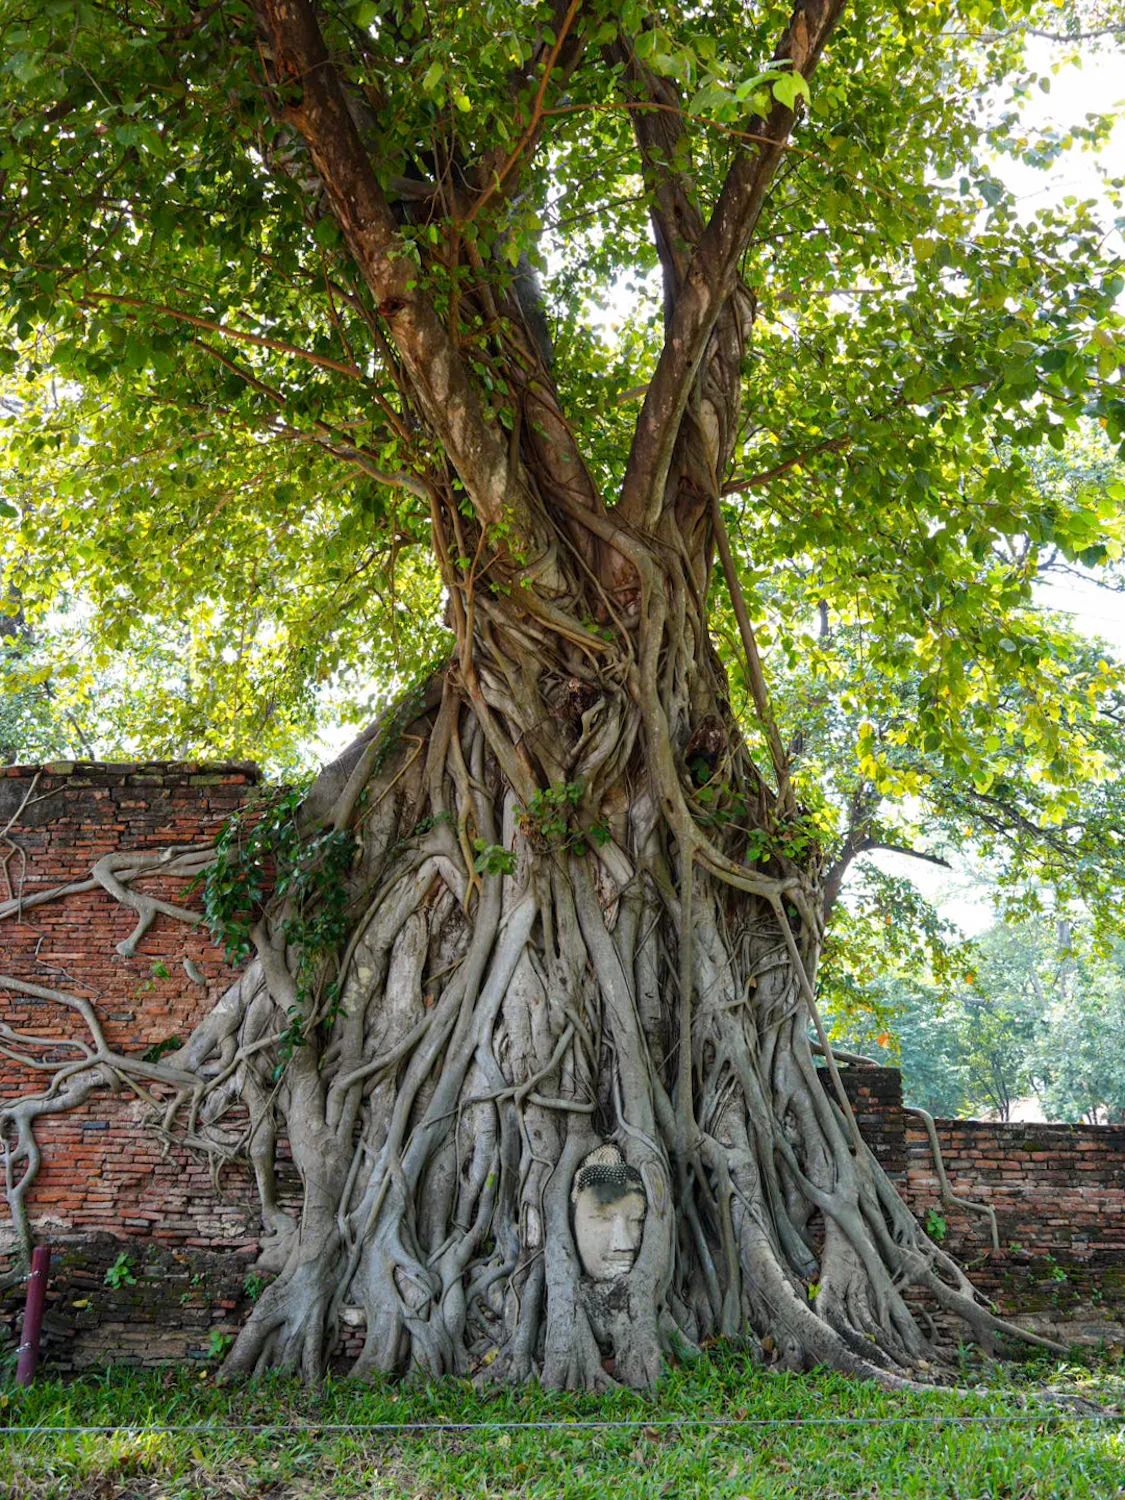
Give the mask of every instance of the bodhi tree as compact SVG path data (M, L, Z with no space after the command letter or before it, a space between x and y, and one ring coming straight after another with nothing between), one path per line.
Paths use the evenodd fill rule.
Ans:
M896 1383L927 1367L936 1347L905 1295L927 1299L987 1342L1005 1327L907 1210L861 1138L816 1010L826 880L841 854L833 807L802 778L798 743L772 706L756 587L775 568L799 563L807 586L790 611L866 621L872 670L924 666L918 711L890 727L967 776L997 750L964 735L1017 696L1038 732L1020 750L1059 785L1100 769L1034 639L1011 628L1030 591L1029 534L1092 567L1116 544L1114 505L1045 505L1019 453L1094 419L1121 438L1119 278L1091 204L1019 216L991 164L1005 151L1038 163L1106 133L1098 119L1065 137L1020 130L1027 32L1114 29L1098 7L824 0L666 9L637 3L121 3L5 1L4 215L13 398L10 577L27 609L65 574L118 646L138 611L211 629L235 743L251 743L315 682L397 634L417 670L435 642L441 657L298 798L283 797L210 847L104 861L91 877L139 914L195 920L192 909L144 895L145 875L203 873L207 917L245 969L174 1056L144 1060L111 1051L92 1003L53 988L38 993L77 1010L87 1033L45 1091L3 1106L19 1177L8 1196L23 1230L37 1123L123 1077L150 1102L159 1127L200 1149L250 1158L261 1199L271 1280L228 1355L226 1372L324 1369L345 1303L363 1307L368 1334L355 1373L400 1368L579 1386L656 1381L664 1359L748 1330L791 1369L823 1364ZM279 1203L274 1156L284 1135L304 1188L299 1213ZM43 1057L9 1030L7 1050ZM735 647L720 660L713 621Z

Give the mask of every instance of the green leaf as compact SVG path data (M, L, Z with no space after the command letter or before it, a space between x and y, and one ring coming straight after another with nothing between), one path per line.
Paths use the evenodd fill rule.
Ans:
M807 80L799 73L794 70L783 73L772 83L772 92L775 99L786 108L795 110L798 97L802 97L807 101L811 99L811 92Z

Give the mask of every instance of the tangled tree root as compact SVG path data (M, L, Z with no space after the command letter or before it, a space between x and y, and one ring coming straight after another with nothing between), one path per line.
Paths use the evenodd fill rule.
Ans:
M43 1092L6 1103L8 1198L24 1247L31 1247L26 1198L40 1162L35 1123L86 1101L97 1088L124 1084L148 1104L153 1127L223 1161L243 1157L253 1166L266 1230L261 1265L275 1274L229 1353L227 1377L275 1367L318 1379L338 1341L342 1308L362 1306L368 1333L354 1373L401 1370L583 1387L653 1384L665 1359L687 1357L706 1339L747 1335L790 1370L823 1364L895 1385L932 1373L935 1350L903 1296L913 1286L987 1342L1000 1332L1030 1337L995 1318L948 1255L925 1236L860 1138L828 1048L831 1091L824 1088L808 1042L817 929L806 892L790 874L746 874L739 889L706 866L691 871L643 786L610 800L601 842L591 833L582 791L537 821L506 782L451 673L435 682L412 722L366 736L314 786L299 817L307 847L323 827L350 841L342 901L347 939L310 965L289 940L303 909L292 894L277 898L253 926L254 957L169 1064L113 1051L90 1000L8 977L0 985L71 1008L86 1026L65 1064L41 1060L58 1043L0 1027L2 1052L50 1074ZM584 1157L610 1140L641 1179L648 1213L630 1273L605 1283L585 1274L571 1227L572 1180ZM157 914L194 922L195 913L142 894L146 875L199 873L214 855L206 847L100 862L93 879L139 914L129 950ZM299 1221L280 1210L275 1177L276 1144L285 1135L305 1191ZM562 785L588 787L598 768L588 752ZM588 707L574 732L579 745L598 744Z

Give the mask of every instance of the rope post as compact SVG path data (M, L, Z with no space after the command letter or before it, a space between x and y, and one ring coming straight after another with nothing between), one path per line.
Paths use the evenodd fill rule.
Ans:
M42 1323L50 1260L50 1246L40 1244L33 1252L22 1331L22 1340L19 1346L16 1376L17 1385L27 1387L32 1384L37 1366Z

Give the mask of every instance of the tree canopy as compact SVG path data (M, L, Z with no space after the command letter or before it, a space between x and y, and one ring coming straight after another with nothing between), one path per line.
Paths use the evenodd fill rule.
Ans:
M1049 1120L1120 1123L1125 1114L1125 952L1118 941L1103 956L1091 941L1090 925L1078 926L1057 916L992 927L961 948L959 969L937 985L932 975L888 964L864 997L876 1010L855 1008L837 1018L841 1037L851 1045L901 1064L908 1100L942 1117L985 1115L1007 1121L1015 1106L1036 1105Z

